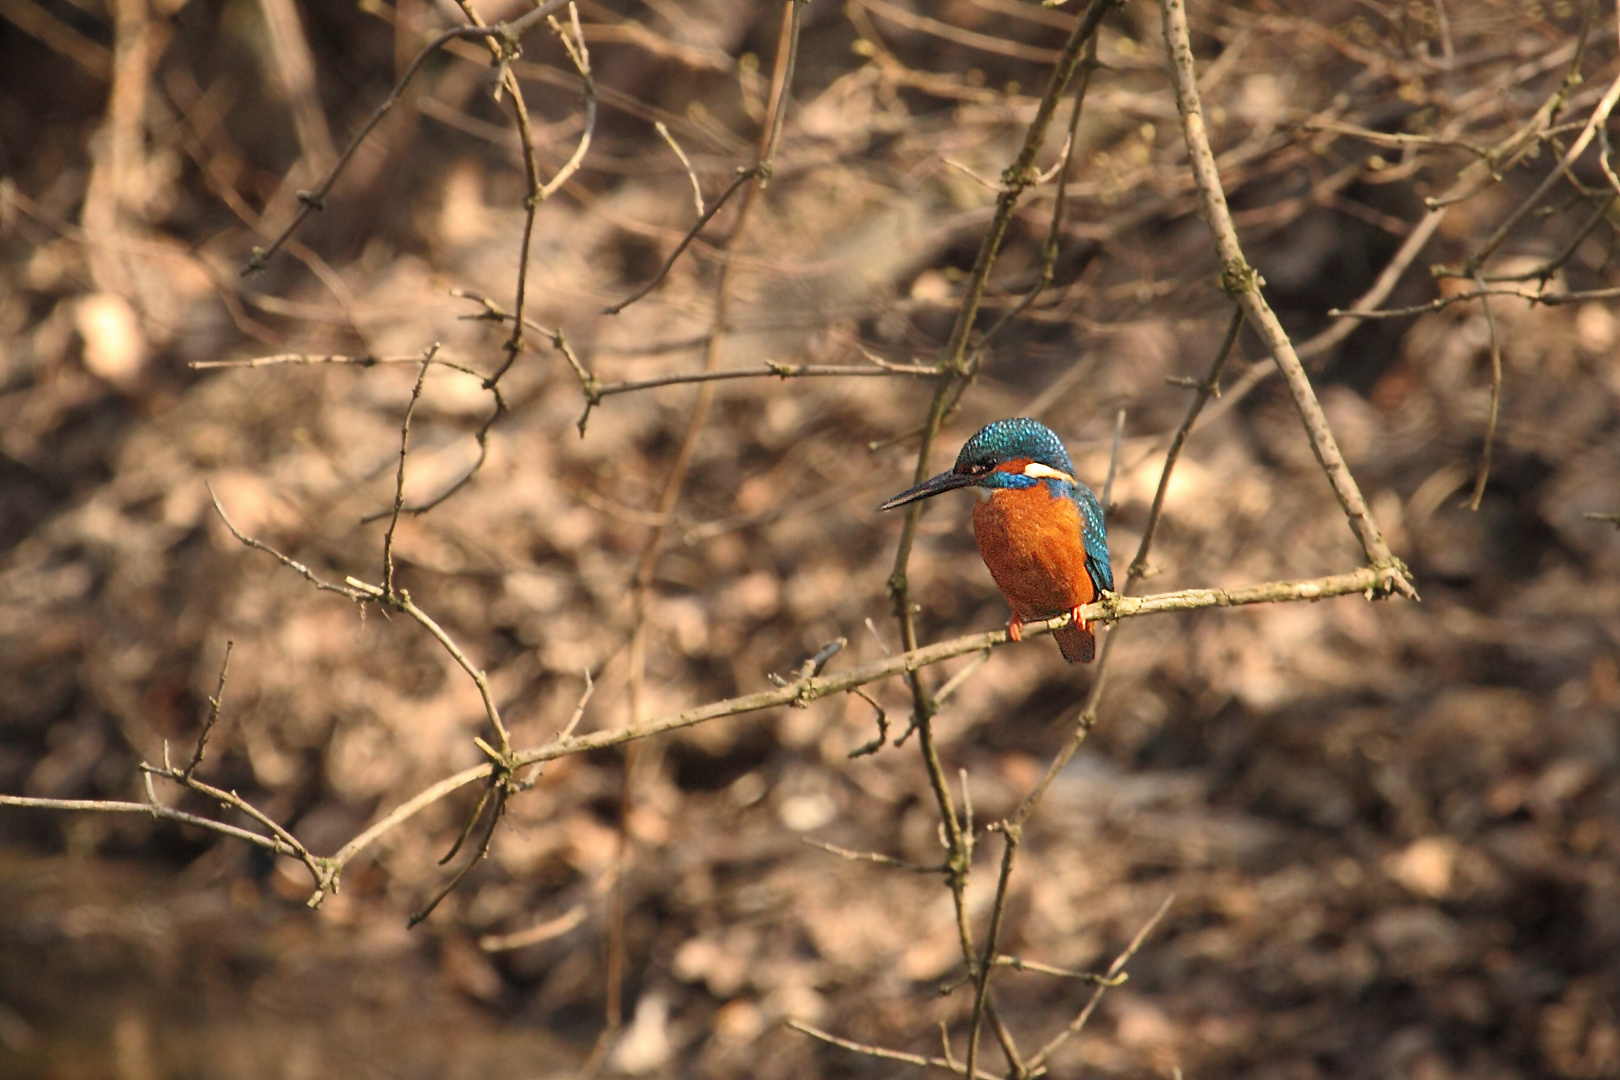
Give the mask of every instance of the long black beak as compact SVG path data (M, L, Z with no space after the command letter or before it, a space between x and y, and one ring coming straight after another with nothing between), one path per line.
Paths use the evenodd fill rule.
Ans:
M978 482L978 478L951 471L947 471L933 477L914 487L895 495L877 508L880 511L892 510L918 500L934 496L943 492L973 486Z

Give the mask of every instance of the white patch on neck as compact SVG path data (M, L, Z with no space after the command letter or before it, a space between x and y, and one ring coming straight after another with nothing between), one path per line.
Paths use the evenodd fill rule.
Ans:
M1072 476L1038 462L1032 462L1023 468L1023 474L1028 477L1040 479L1053 479L1072 484L1075 482Z

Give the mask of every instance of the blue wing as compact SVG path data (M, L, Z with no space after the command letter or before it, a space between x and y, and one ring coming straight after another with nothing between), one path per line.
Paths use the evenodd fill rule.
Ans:
M1104 511L1093 492L1083 484L1076 482L1072 494L1080 513L1082 538L1086 553L1086 567L1094 587L1099 591L1113 592L1115 588L1108 551Z

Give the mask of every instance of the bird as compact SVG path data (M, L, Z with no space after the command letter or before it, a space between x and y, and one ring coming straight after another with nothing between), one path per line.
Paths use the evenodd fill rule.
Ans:
M888 499L877 510L887 511L955 489L974 487L980 497L973 511L974 532L982 558L1011 609L1007 635L1016 643L1026 622L1072 613L1073 623L1052 632L1065 659L1071 663L1094 660L1095 634L1079 613L1081 607L1114 590L1103 509L1092 490L1075 477L1073 464L1059 436L1038 421L1022 417L993 421L965 442L952 468Z

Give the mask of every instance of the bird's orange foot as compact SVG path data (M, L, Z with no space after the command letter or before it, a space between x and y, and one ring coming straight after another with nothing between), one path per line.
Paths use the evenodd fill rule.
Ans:
M1074 607L1070 611L1075 626L1082 631L1090 632L1090 623L1081 616L1081 608L1084 605Z
M1009 639L1013 642L1020 642L1022 638L1023 622L1015 616L1009 619L1008 626L1008 633Z

